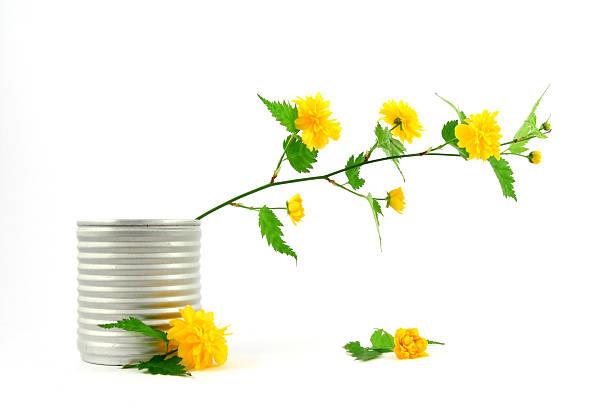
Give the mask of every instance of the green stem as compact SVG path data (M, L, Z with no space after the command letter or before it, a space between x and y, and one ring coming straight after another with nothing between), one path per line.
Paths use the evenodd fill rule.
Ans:
M449 144L449 142L445 142L447 143L442 144L437 147L430 150L430 152L433 152L441 149L447 145Z
M434 344L441 345L445 345L445 343L433 341L431 340L427 340L428 344Z
M246 206L239 203L231 203L230 205L234 206L235 207L243 208L245 209L258 211L262 209L264 207L260 207ZM271 210L287 210L287 207L267 207Z
M283 148L283 153L276 166L275 170L271 179L270 183L273 183L280 172L281 165L286 155L286 148ZM290 139L287 144L287 146L288 146L296 135L295 133L290 135Z
M283 181L265 184L234 197L216 206L195 218L199 220L224 207L242 198L274 186L317 180L325 180L333 176L344 172L348 170L366 165L389 160L423 156L427 155L436 156L447 156L462 157L458 154L438 153L432 153L428 151L423 151L425 152L392 156L376 159L361 163L334 171L323 175L292 179Z
M511 141L499 144L502 146L515 143L524 141L532 139L536 137L537 136L532 136L528 137L520 139L514 139Z
M368 161L371 155L376 148L377 146L378 148L378 142L376 142L366 153L364 157L364 161Z
M326 179L332 184L346 191L362 198L367 199L367 197L366 196L356 192L356 191L350 189L341 184L337 183L337 182L330 178ZM374 198L374 200L382 201L386 201L386 198Z
M523 155L522 154L507 152L509 153L504 152L500 154L503 155L515 155L527 158L529 159L529 156Z

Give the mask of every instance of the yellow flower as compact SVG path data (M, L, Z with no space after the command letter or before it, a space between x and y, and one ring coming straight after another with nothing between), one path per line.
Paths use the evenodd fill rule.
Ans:
M222 365L227 361L228 349L225 338L227 326L219 330L214 323L214 314L201 309L195 312L193 308L189 305L179 310L183 319L174 319L169 322L171 327L167 333L167 337L170 342L170 347L178 347L178 356L182 358L182 363L187 369L194 370L198 370L208 368L213 366L213 358L217 365Z
M305 215L303 206L302 205L302 199L299 194L294 195L287 203L287 207L288 213L294 225L297 225Z
M334 119L328 119L332 113L329 109L330 101L324 101L320 93L317 93L315 97L309 96L304 99L300 98L293 101L297 104L298 112L298 117L295 121L295 125L297 129L302 130L302 140L310 150L320 150L328 144L330 138L334 140L339 140L341 128L339 123Z
M419 336L418 329L415 328L409 329L398 328L395 334L395 344L394 351L398 359L413 359L428 356L428 355L425 351L428 344L427 340Z
M395 100L390 100L386 103L384 103L379 113L384 116L380 119L393 126L397 126L392 131L393 135L399 138L402 142L407 141L411 144L414 137L421 137L420 131L424 130L418 119L416 111L401 99L398 104Z
M532 151L529 155L528 157L530 162L534 164L539 164L541 161L541 152L537 151Z
M388 193L387 200L387 207L391 206L395 210L402 215L402 212L405 207L405 197L402 188L398 187L397 189L392 190Z
M501 129L497 124L495 117L499 112L490 113L485 109L482 114L471 115L466 120L467 124L459 124L455 129L455 135L458 140L458 146L466 149L469 154L469 160L476 158L486 160L493 156L499 160L500 158L500 144L499 139L503 136L499 133Z

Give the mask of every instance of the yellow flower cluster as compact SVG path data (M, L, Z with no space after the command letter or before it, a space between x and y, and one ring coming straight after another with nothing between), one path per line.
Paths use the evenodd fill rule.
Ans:
M466 124L460 124L455 127L455 135L458 140L458 146L465 148L469 155L469 160L476 158L476 159L487 160L492 156L499 160L500 158L500 138L503 136L499 133L501 129L497 124L495 118L499 112L489 113L486 109L480 114L471 115L466 120Z
M395 100L390 100L386 103L384 103L379 113L384 116L380 119L393 126L392 133L402 141L402 142L407 141L410 145L415 137L419 138L423 129L419 121L418 116L415 110L402 100L400 100L398 104Z
M396 330L395 337L395 343L394 352L398 359L413 359L428 356L428 355L425 351L428 345L428 341L424 338L420 337L418 329L414 328L408 329L400 328Z
M296 128L302 131L301 137L304 144L311 150L324 148L328 143L330 139L339 140L341 128L339 123L334 119L329 118L332 113L329 109L330 102L323 99L320 93L317 93L315 97L309 96L305 98L298 98L292 102L297 104L298 113L298 117L295 121Z
M181 364L190 370L200 370L214 366L213 360L218 365L222 365L227 361L228 349L225 338L226 334L227 326L219 329L214 323L214 314L201 309L195 312L193 308L188 305L183 309L179 309L182 319L174 319L169 322L171 327L167 333L167 337L170 342L170 347L178 347L178 356L182 359Z

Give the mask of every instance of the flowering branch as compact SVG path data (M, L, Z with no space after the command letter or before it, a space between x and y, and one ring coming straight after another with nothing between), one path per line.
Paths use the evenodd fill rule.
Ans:
M401 360L428 357L426 350L429 344L444 345L444 343L434 341L426 339L420 336L418 329L414 328L408 329L400 328L395 331L395 337L383 329L378 329L371 335L370 340L372 345L368 347L363 347L359 341L352 341L348 343L343 347L351 356L360 361L367 361L375 359L386 353L394 352L397 358Z
M318 180L324 180L353 195L368 200L380 242L380 215L384 214L380 201L401 214L405 207L405 196L401 186L388 191L385 198L374 198L372 193L358 192L367 182L360 174L360 169L363 165L391 160L405 181L404 175L399 164L400 159L427 156L441 156L460 157L466 160L479 159L490 165L498 180L504 196L517 200L514 188L514 174L506 158L517 156L526 158L535 165L541 162L541 151L532 151L525 145L533 138L546 138L551 129L548 119L538 126L535 113L543 94L533 106L527 118L510 141L501 143L502 136L496 118L499 112L490 112L486 109L481 113L467 115L450 101L437 95L455 111L459 120L450 120L442 127L441 134L444 143L418 153L406 153L405 143L411 143L414 139L422 136L423 128L414 109L403 101L390 100L383 104L379 112L382 116L377 122L374 129L375 141L369 149L350 156L343 168L326 174L276 181L286 160L297 173L310 173L319 153L329 142L340 138L341 127L329 109L330 102L318 94L290 101L270 101L258 95L272 115L288 133L282 144L283 150L269 182L231 198L208 210L195 219L199 220L228 205L256 211L262 236L275 251L294 257L297 262L297 255L283 239L283 224L272 210L285 210L294 226L301 221L305 214L300 195L296 194L286 202L286 207L248 206L241 204L238 200L274 186ZM346 175L347 182L338 182L331 177L340 174ZM437 152L449 145L455 150L454 154ZM372 159L373 153L379 149L386 157Z
M197 217L196 220L200 220L218 210L242 198L274 186L317 180L325 180L333 176L344 172L348 170L366 165L389 160L403 159L404 158L426 156L447 156L462 157L458 154L444 153L434 153L433 149L417 153L392 156L376 159L346 167L323 175L291 179L272 183L268 183L236 196L216 206Z

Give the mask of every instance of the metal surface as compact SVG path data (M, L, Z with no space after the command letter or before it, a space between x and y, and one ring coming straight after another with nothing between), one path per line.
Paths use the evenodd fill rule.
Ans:
M133 316L162 330L167 330L169 320L180 317L178 309L190 304L196 309L200 307L200 222L196 220L109 220L105 221L78 221L78 347L84 361L97 364L118 365L136 362L150 357L163 349L162 344L139 334L116 329L101 329L98 325Z

